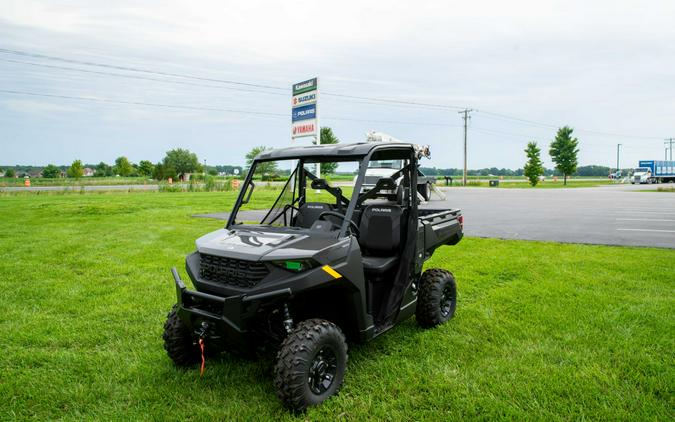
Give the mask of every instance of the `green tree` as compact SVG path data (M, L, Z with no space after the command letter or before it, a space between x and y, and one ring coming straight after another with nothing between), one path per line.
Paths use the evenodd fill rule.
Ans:
M152 176L154 171L154 166L151 161L145 160L141 160L138 164L138 173L143 176Z
M47 178L57 178L59 177L61 173L60 169L56 166L52 164L48 164L42 171L42 177Z
M176 179L176 171L174 167L170 164L166 164L159 162L154 165L153 175L153 179L158 180L164 180L169 178Z
M322 127L320 131L320 142L322 145L327 144L335 144L339 143L339 139L334 135L330 127ZM327 163L321 163L321 174L323 175L336 173L335 172L339 163L334 162Z
M536 186L539 181L539 176L543 175L544 171L543 164L540 157L541 150L538 147L536 142L529 142L525 150L526 155L528 159L524 167L524 174L528 179L532 187Z
M73 178L78 179L83 176L84 170L83 171L83 166L81 160L75 160L68 169L67 172L67 176Z
M103 162L101 162L96 166L95 170L94 177L108 177L113 175L113 171L112 167L107 164Z
M260 176L273 174L277 172L277 163L273 161L258 163L256 168L255 174ZM269 148L262 146L258 146L251 149L245 156L248 170L250 168L256 156L263 152Z
M128 159L124 156L119 156L115 161L114 172L119 175L123 177L127 177L132 173L134 169Z
M16 173L14 169L12 168L7 168L5 171L5 176L3 177L12 178L16 177Z
M196 155L188 150L179 148L168 151L163 161L164 167L165 165L164 171L172 168L176 174L182 178L186 173L193 173L201 171L201 166ZM174 177L172 176L164 176L167 177Z
M566 185L567 177L575 172L578 164L578 154L579 150L578 145L578 139L572 137L573 129L567 126L564 126L558 130L554 141L551 143L549 153L558 170L564 175L564 185Z

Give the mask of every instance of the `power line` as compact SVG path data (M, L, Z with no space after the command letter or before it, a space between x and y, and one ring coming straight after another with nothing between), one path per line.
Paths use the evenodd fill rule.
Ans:
M173 77L228 84L241 85L251 87L284 91L288 91L290 88L270 85L249 83L223 79L211 78L179 73L155 71L149 69L126 66L113 65L97 62L77 60L54 56L9 49L0 48L0 53L57 61L73 64L106 68L125 71ZM381 102L384 103L426 107L445 109L461 109L462 107L403 100L399 100L384 98L350 95L323 91L322 95L330 96L339 98ZM74 68L64 68L65 70L80 71L86 71L86 70ZM25 63L37 66L41 65L29 62ZM123 76L118 73L111 76ZM87 73L96 73L91 71L87 71ZM49 67L47 64L41 66ZM263 91L252 91L255 92L265 92Z
M538 122L532 120L524 119L500 113L497 113L484 110L477 110L475 111L481 113L489 117L495 117L500 118L503 120L507 120L544 128L550 128L557 129L561 126ZM662 139L661 137L651 136L638 136L591 130L579 128L574 128L574 131L607 136L614 137L648 139Z
M427 107L431 108L446 109L464 109L464 107L419 102L412 101L398 100L388 99L373 97L364 97L351 95L339 94L327 92L323 92L322 95L344 98L352 99L356 99L389 103L407 105Z
M152 103L127 100L116 100L104 98L87 97L52 94L38 93L25 91L9 90L0 89L0 92L19 95L23 95L63 99L89 101L94 102L115 104L134 105L168 108L207 111L213 111L254 115L281 117L288 118L287 114L276 113L247 110L224 108L205 107L201 106L179 105L175 105L159 103Z
M17 60L0 58L1 61L20 64L24 64L39 67L62 70L73 71L84 73L133 79L154 81L164 83L211 88L232 90L236 91L271 94L272 95L287 96L287 94L279 92L262 91L260 90L225 86L221 85L215 85L205 84L183 81L155 78L143 76L92 70L54 65Z
M290 118L288 114L238 109L209 107L145 102L129 100L118 100L105 98L87 97L56 94L39 93L26 91L10 90L0 89L2 93L62 99L97 102L102 103L143 106L190 110L234 113L269 117L280 118ZM337 116L335 117L326 117L325 120L335 120L393 124L453 127L458 127L455 125L442 123L428 122L395 121L370 119L357 119Z
M265 84L252 83L216 78L205 77L181 73L158 71L139 67L114 65L90 61L70 59L56 56L11 49L0 48L1 53L81 65L99 67L132 72L157 75L167 77L189 79L210 82L287 92L289 88ZM412 107L422 107L441 110L446 109L455 109L462 110L466 108L452 105L385 98L342 94L323 91L322 95L343 99L370 101L385 104L395 104ZM473 110L481 113L489 118L496 118L537 127L557 129L559 126L486 110ZM662 139L662 137L646 136L637 136L577 128L575 128L576 132L581 132L613 137L645 139ZM91 73L105 74L107 73L81 69L60 67L67 70ZM149 80L189 85L193 84L173 80L169 82L164 80L144 78ZM26 62L24 63L37 66L51 67L49 65ZM115 74L110 73L109 76L130 77L132 75ZM268 94L274 93L267 91L250 90L249 92L256 92ZM275 95L285 95L278 91Z
M154 81L162 83L174 84L210 88L231 90L243 92L260 93L281 96L287 96L287 93L265 91L257 89L253 89L207 84L149 77L130 74L125 74L63 66L2 58L0 56L0 61L18 64L23 64L37 67L78 72L97 75L119 77L123 78ZM365 101L350 101L357 104L374 105L384 105L394 107L409 107L409 105L401 104L384 104L376 102L366 101L371 97L344 96L337 94L323 94L328 95L332 95L336 97L344 97L344 99L364 99ZM422 103L412 103L418 108L434 110L440 110L437 108L427 106Z
M82 65L109 68L111 69L150 74L173 77L205 81L260 88L288 91L288 88L283 88L275 86L214 78L210 78L184 74L158 71L136 67L113 65L102 63L70 59L54 56L9 49L0 48L0 53L11 54L28 57L44 59Z

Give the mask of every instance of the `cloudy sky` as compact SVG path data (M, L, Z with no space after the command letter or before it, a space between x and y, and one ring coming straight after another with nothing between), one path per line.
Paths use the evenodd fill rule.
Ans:
M332 127L342 142L360 141L372 129L432 147L432 166L462 167L462 122L458 109L473 108L469 130L469 168L523 166L523 149L528 141L538 141L545 153L557 127L570 124L581 142L581 164L615 165L617 143L623 144L622 165L631 166L639 160L664 157L664 137L675 137L675 4L672 0L640 1L483 1L461 2L348 1L330 2L302 1L267 2L251 1L70 1L0 0L0 165L57 163L112 161L118 156L159 161L168 148L189 148L210 164L242 164L245 152L255 145L282 147L290 144L290 84L315 76L320 77L320 125ZM432 104L436 106L411 105L406 102ZM544 164L551 166L547 152Z

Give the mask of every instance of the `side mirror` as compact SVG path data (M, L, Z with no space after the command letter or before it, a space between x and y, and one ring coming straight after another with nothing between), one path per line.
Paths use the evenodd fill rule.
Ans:
M250 200L250 199L255 187L255 185L252 180L249 183L249 188L246 197L242 200L242 204L247 204Z
M313 179L311 183L311 188L314 189L322 189L326 190L330 188L330 187L325 179Z

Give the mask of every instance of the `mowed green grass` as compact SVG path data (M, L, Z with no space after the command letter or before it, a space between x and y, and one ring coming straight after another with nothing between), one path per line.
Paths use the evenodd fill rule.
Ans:
M164 317L176 299L169 269L176 265L183 275L183 257L194 249L194 238L223 226L221 221L193 218L191 214L227 210L235 193L128 193L77 195L0 195L0 419L133 420L288 420L383 419L387 420L528 419L672 420L675 416L675 250L630 248L465 238L458 246L440 248L427 265L451 269L458 279L459 297L456 318L438 329L420 330L412 318L367 345L351 345L347 376L341 394L304 415L292 416L279 405L272 383L273 357L248 360L228 355L207 362L204 378L195 370L176 369L163 352L161 336Z

